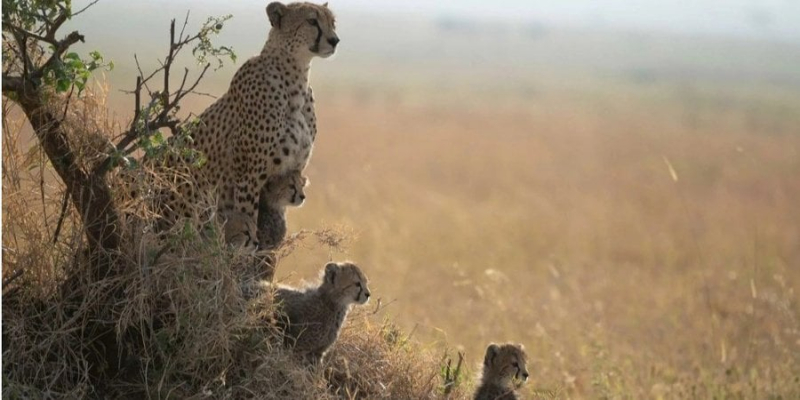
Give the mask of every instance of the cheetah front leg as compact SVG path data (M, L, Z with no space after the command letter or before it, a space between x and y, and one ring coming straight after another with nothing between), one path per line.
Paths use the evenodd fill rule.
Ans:
M230 182L223 182L223 186L232 185L235 189L228 194L232 196L232 202L234 210L248 216L256 222L256 214L259 190L264 183L258 184L259 174L260 170L259 166L249 150L253 146L246 136L242 135L236 140L232 153L232 167L229 173L233 176L222 177Z
M236 183L235 200L234 204L236 210L247 215L256 220L256 212L259 199L260 189L265 184L259 180L259 173L247 172L246 173L239 175Z

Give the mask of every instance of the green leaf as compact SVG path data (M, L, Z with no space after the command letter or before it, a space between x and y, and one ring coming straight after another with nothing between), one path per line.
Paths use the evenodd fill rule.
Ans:
M66 79L59 79L56 86L56 91L59 93L65 92L69 89L71 85L71 81Z

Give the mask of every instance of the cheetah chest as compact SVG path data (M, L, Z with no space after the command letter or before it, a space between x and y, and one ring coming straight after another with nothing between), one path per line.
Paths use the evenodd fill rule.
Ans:
M283 125L282 130L279 135L278 143L281 161L277 165L279 173L295 170L303 170L307 164L310 157L316 130L313 118L314 112L314 108L313 101L307 101L305 94L299 93L290 97L287 119Z

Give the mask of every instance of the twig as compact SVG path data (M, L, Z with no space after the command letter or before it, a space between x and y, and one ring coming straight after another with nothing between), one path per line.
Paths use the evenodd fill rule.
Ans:
M93 0L86 6L80 10L76 12L72 13L71 17L74 17L82 13L88 9L96 4L99 0Z
M458 351L458 360L455 371L451 372L452 359L448 358L445 372L445 376L444 391L445 395L449 395L453 389L456 385L461 374L461 370L464 358L463 353Z
M53 238L53 244L56 244L65 218L68 204L69 196L69 191L65 190L61 206L60 214L55 230Z
M22 276L24 274L24 270L22 269L18 269L9 277L5 279L3 279L2 285L2 289L4 289L15 280Z
M162 95L165 97L164 102L165 110L169 99L170 91L169 89L170 85L170 68L173 62L176 47L175 40L175 19L172 19L170 25L170 43L168 55L165 61L164 70L164 79L163 90Z
M11 30L13 35L16 31L16 33L24 37L28 37L54 45L56 45L55 40L52 40L45 37L29 31L15 25L11 22L7 20L3 20L3 25Z
M64 110L62 114L62 121L66 119L66 117L68 110L69 105L74 91L75 86L73 83L70 88L70 91L66 99Z
M205 92L191 91L191 93L196 95L208 97L213 99L217 99L218 97L218 96L208 93Z
M382 304L382 298L378 298L377 303L374 310L368 314L371 315L375 315L384 309L397 301L396 299L393 300L385 304L386 305Z
M187 10L187 11L184 22L179 35L179 40L183 40L183 36L186 28L188 24L189 14L190 16L190 10Z
M142 79L142 84L144 84L144 87L149 91L147 92L152 92L147 84L147 82L161 70L160 68L153 71L150 75L145 78L139 62L138 57L135 53L134 58L137 69L139 73L139 77L143 78ZM141 87L138 83L136 87L137 89Z

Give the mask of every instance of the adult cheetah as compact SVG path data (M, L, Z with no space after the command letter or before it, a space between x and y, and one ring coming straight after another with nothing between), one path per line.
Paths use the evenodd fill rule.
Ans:
M327 4L295 3L286 5L274 1L265 8L271 25L268 38L260 54L246 61L235 74L228 91L199 116L199 123L191 132L193 147L205 156L206 162L192 173L196 187L172 195L168 201L177 215L188 215L188 205L195 204L210 193L218 195L221 208L243 213L255 220L261 191L270 177L293 171L303 171L309 160L316 133L316 121L313 96L309 81L310 64L314 57L326 58L334 53L339 40L335 32L335 19Z

